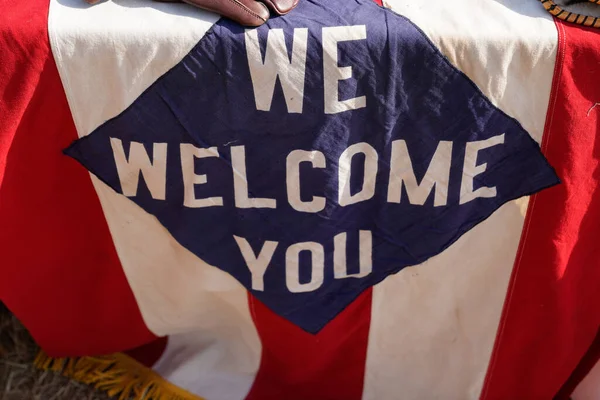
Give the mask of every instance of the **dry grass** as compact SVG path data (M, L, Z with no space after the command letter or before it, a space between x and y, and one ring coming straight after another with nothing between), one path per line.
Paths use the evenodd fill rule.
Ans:
M0 400L111 400L108 396L88 386L68 379L52 372L38 370L33 367L32 363L38 349L27 331L11 313L0 302Z

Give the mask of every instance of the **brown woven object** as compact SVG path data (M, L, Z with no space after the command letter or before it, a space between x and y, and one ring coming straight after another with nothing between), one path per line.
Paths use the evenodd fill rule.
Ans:
M589 27L600 28L600 18L571 12L558 5L551 0L540 0L545 9L556 18L564 21ZM600 5L600 0L588 0L588 2Z

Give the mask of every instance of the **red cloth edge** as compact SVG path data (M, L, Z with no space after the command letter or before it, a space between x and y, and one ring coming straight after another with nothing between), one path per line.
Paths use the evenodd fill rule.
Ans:
M562 184L533 196L530 201L520 245L512 275L493 352L481 396L485 400L501 400L509 398L552 399L568 381L593 342L600 323L600 252L597 239L600 235L600 168L600 148L597 144L597 135L600 130L600 118L597 113L590 113L591 107L600 96L600 89L592 65L600 64L600 43L597 31L555 20L558 32L558 51L551 95L542 145L542 150L561 178Z
M0 100L0 223L0 251L2 255L0 287L0 298L30 332L37 343L51 356L98 355L121 351L143 345L156 339L145 325L120 263L100 204L87 171L61 153L77 136L65 93L50 48L47 28L49 0L37 0L15 4L7 0L0 0L2 15L0 19Z

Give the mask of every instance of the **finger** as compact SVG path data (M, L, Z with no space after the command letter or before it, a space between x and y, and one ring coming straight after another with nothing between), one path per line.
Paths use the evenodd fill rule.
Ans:
M268 19L270 15L269 10L263 3L252 0L184 0L185 2L196 6L203 9L217 13L225 17L233 20L245 26L254 27L264 24Z
M297 6L299 0L262 0L269 8L279 15L284 15L288 13Z

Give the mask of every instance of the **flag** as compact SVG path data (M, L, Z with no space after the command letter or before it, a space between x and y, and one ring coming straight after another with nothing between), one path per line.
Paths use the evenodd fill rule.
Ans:
M389 1L382 7L369 0L305 0L291 13L252 30L187 5L113 1L90 7L75 0L37 0L17 10L13 5L2 22L2 89L0 218L2 251L0 298L22 320L44 351L36 362L117 393L131 387L159 398L251 399L546 398L571 393L598 359L593 344L599 327L596 235L598 218L595 79L593 65L598 65L597 31L552 19L539 2L492 1L428 2ZM574 392L582 398L597 389L592 374ZM93 372L111 371L112 387Z

